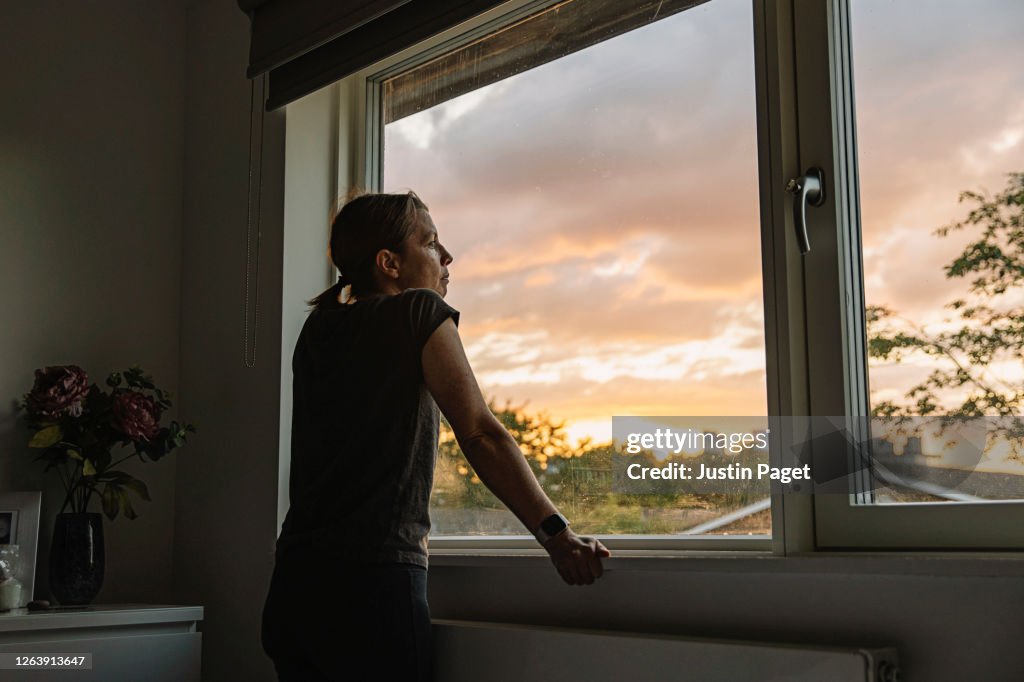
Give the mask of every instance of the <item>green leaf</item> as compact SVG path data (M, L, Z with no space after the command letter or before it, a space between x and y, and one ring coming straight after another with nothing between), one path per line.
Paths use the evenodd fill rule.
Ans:
M135 387L147 388L151 389L154 388L151 376L146 374L139 366L133 366L125 373L126 378L130 377L129 384Z
M83 460L82 454L73 449L67 449L66 452L67 456L71 458L79 461Z
M137 494L142 499L146 501L151 501L151 497L145 484L141 480L132 478L131 480L125 482L124 486Z
M28 445L31 448L48 448L58 443L63 438L63 433L59 425L55 425L44 428L33 435Z
M97 471L94 465L91 460L84 459L82 465L82 472L83 476L96 476Z
M119 511L119 487L109 484L104 487L102 495L102 507L105 514L110 520L115 519Z
M129 498L125 491L121 490L119 494L119 499L121 508L128 519L133 520L138 517L133 508Z

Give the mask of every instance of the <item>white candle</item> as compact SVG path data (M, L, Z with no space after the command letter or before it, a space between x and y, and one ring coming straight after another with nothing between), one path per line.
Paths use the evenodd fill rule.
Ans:
M5 580L0 581L0 611L8 610L23 607L21 602L22 586L18 580L12 577Z

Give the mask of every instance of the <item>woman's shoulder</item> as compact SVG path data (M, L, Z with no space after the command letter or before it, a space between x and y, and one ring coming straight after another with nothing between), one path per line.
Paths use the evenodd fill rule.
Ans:
M460 315L457 310L444 301L444 297L434 289L426 288L411 288L404 291L395 298L402 298L403 304L403 311L416 339L418 348L422 347L424 341L444 320L451 317L457 326Z
M340 304L333 309L349 309L357 307L369 308L396 307L422 301L443 301L443 297L433 289L427 288L408 288L396 294L375 294L359 298L350 305Z
M442 310L451 312L455 312L455 309L445 301L443 296L435 290L430 288L408 288L393 298L399 299L403 305L409 309L416 310Z
M384 321L391 318L405 319L410 315L414 318L440 313L457 315L458 311L444 301L444 297L432 288L408 288L397 294L372 296L358 299L353 304L340 304L311 311L304 326L325 326L332 327L341 322L363 324L370 320Z
M408 288L401 292L397 297L403 297L407 300L413 300L424 299L438 301L443 301L443 297L436 290L429 288Z

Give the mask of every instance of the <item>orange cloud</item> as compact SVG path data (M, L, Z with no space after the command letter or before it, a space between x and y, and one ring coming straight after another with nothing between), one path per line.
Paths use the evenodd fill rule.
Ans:
M765 411L763 319L753 63L749 3L709 3L515 77L463 101L456 100L416 115L422 119L385 127L385 187L413 187L428 202L443 241L455 255L449 301L463 312L460 329L485 391L532 403L577 422L597 423L613 414L756 414ZM958 253L966 236L938 239L931 231L965 214L956 197L962 189L1001 188L1005 171L1024 170L1024 49L1017 30L1024 22L1024 4L1006 0L983 17L966 4L927 16L903 3L887 4L884 13L853 3L854 46L865 283L869 303L884 303L921 322L942 317L941 305L964 286L945 277L941 267ZM922 367L872 368L871 385L881 395L900 394Z

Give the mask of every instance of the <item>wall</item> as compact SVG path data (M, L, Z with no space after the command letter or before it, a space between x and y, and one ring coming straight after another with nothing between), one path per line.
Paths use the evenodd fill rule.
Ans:
M432 617L621 630L760 641L898 648L904 682L1010 681L1024 679L1024 661L1017 653L1024 629L1019 607L1024 599L1024 582L1019 577L1020 562L994 561L985 566L950 559L919 561L896 558L771 558L762 560L699 558L661 561L608 559L606 575L592 586L574 587L563 584L547 558L481 561L474 565L451 565L450 559L433 557L428 581ZM579 679L592 678L601 671L588 671L586 661L579 662ZM665 671L666 679L685 679L685 671Z
M337 194L337 153L338 87L332 86L320 90L287 108L287 133L285 160L285 194L283 280L282 294L280 423L287 427L291 422L292 397L291 392L291 356L309 309L305 302L322 291L333 278L332 267L325 251L329 238L331 213ZM278 491L278 526L283 521L288 505L287 491L290 468L290 428L280 430Z
M52 523L64 497L56 475L46 477L25 446L28 433L16 422L12 404L31 388L35 367L78 363L101 385L109 372L139 363L166 389L179 393L178 334L180 311L185 13L181 2L119 0L91 3L42 0L29 3L4 3L0 62L4 63L0 115L0 226L4 237L0 255L0 307L4 316L0 355L0 490L44 490L36 594L48 596L47 563ZM184 450L164 462L125 467L147 482L153 501L136 504L139 519L106 522L107 570L100 602L164 602L170 600L176 460L197 454Z
M259 648L259 617L269 581L277 522L277 461L280 385L282 260L283 112L267 116L265 123L258 323L255 367L243 363L243 297L246 249L250 84L245 76L248 52L248 20L233 0L212 0L190 4L187 13L186 111L181 344L181 388L183 413L200 427L191 456L179 459L174 546L175 600L205 606L203 661L205 680L271 680L272 669ZM251 282L251 296L256 294L255 274ZM256 260L256 244L253 240L251 257Z

